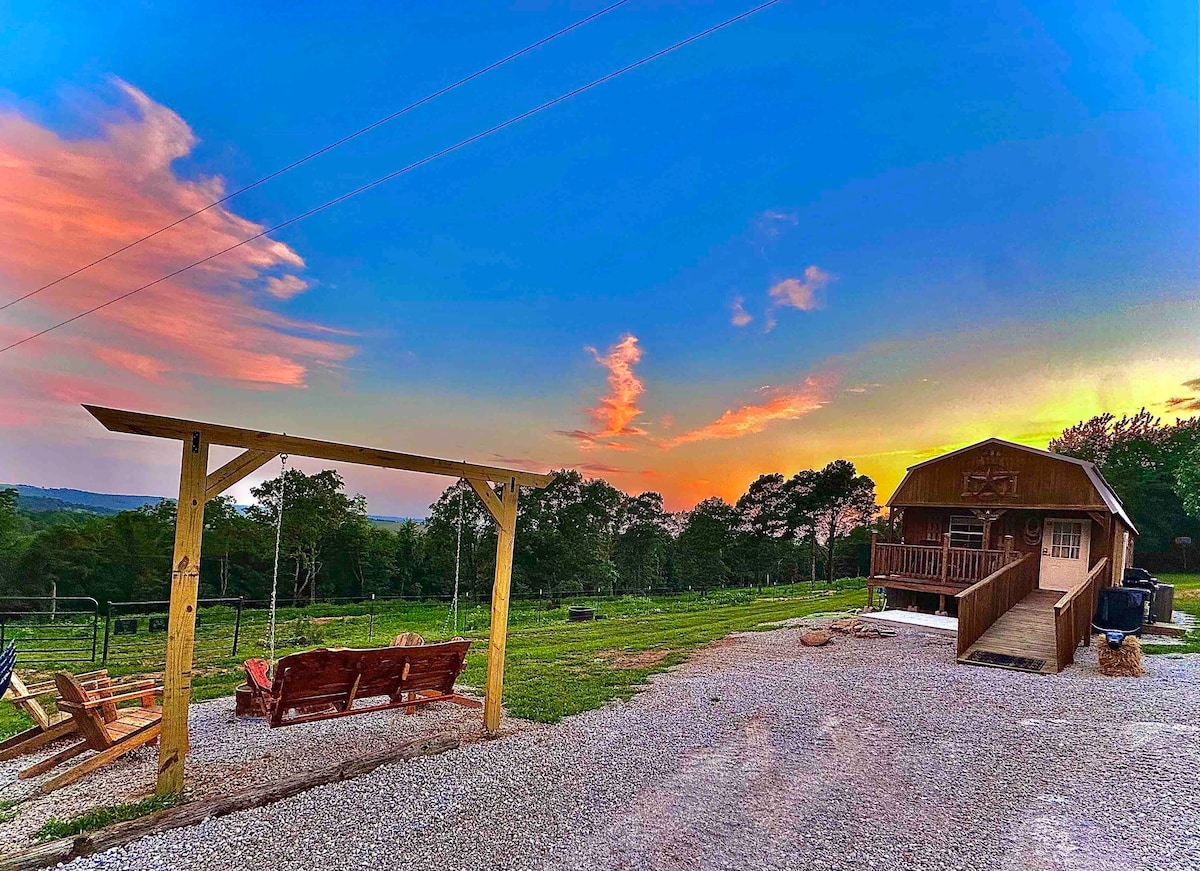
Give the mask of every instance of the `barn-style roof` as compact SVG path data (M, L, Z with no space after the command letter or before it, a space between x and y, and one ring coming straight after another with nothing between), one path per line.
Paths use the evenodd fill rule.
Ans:
M993 437L930 459L909 467L904 478L887 504L890 507L903 507L907 505L932 504L924 499L912 499L908 492L910 483L921 471L959 456L986 448L1011 449L1080 468L1097 496L1110 513L1116 516L1132 533L1137 534L1137 530L1121 502L1094 463ZM996 505L1005 504L1001 499ZM956 499L952 504L959 504Z

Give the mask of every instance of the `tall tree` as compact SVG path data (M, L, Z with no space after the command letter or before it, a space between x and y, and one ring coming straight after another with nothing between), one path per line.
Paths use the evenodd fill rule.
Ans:
M653 587L661 582L668 557L671 540L668 516L665 510L662 495L656 492L645 492L621 500L618 510L617 529L614 556L615 566L626 590L642 591Z
M343 492L343 479L336 471L326 470L310 476L295 468L287 470L279 477L265 481L251 490L258 503L247 512L257 523L274 526L282 499L281 556L285 554L293 569L293 601L306 596L310 602L316 601L318 593L318 580L327 548L345 524L366 518L365 498L360 495L349 497Z
M835 550L838 537L857 527L870 523L878 512L874 481L867 476L858 474L854 464L848 460L840 459L830 463L819 472L815 484L813 496L821 530L825 538L827 554L827 579L831 584L835 579Z
M727 560L734 543L737 520L737 515L733 507L718 497L711 497L700 502L689 512L677 542L677 546L681 584L694 588L703 588L722 585L730 578L731 568Z

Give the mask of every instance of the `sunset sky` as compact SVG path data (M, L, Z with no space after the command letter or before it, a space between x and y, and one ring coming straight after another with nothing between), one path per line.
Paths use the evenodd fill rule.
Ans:
M877 481L883 501L913 461L992 435L1040 446L1065 426L1102 411L1191 415L1200 411L1200 254L1197 13L1195 2L1043 4L816 4L791 0L350 200L0 355L0 481L125 493L173 494L179 478L176 445L107 433L79 407L88 402L521 468L575 467L630 491L659 490L675 510L714 494L734 500L760 472L792 472L846 456ZM61 6L15 2L0 13L0 306L606 5L599 3L357 5L332 16L328 4L180 4ZM741 12L754 3L631 3L292 172L0 313L0 347L141 285ZM372 513L421 515L448 480L344 466L348 486L367 495ZM237 499L277 465L236 488Z

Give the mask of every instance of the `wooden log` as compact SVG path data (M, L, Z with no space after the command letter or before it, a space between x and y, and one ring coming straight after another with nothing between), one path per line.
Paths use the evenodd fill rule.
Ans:
M226 796L191 802L92 832L35 846L27 850L0 857L0 871L27 871L46 867L124 845L152 834L198 824L205 820L274 803L318 786L355 778L369 773L381 766L447 751L459 747L462 739L449 733L441 733L321 769L302 773Z

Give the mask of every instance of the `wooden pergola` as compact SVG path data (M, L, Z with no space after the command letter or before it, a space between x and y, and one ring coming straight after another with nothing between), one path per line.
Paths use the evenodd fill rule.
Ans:
M184 766L189 746L188 717L191 692L195 623L205 502L217 496L280 454L462 478L469 483L499 527L489 637L484 714L485 730L494 735L500 724L510 585L520 486L544 487L554 479L552 475L454 461L286 435L102 407L83 406L110 431L177 440L182 443L181 471L173 558L163 693L163 714L156 790L159 794L179 792L183 786ZM240 448L244 451L214 471L208 472L209 447L214 445Z

